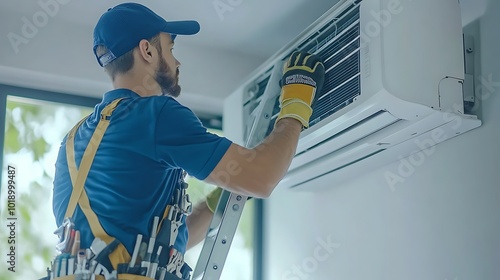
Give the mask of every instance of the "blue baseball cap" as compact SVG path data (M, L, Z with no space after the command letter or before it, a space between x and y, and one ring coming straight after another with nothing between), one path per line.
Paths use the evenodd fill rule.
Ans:
M103 67L112 61L138 46L139 42L144 39L149 39L161 32L170 33L173 41L177 35L192 35L198 33L200 29L199 23L193 20L179 21L172 21L168 22L148 8L140 4L134 3L124 3L109 9L101 16L94 29L94 45L93 50L99 64ZM96 50L99 45L105 46L110 51L98 57Z

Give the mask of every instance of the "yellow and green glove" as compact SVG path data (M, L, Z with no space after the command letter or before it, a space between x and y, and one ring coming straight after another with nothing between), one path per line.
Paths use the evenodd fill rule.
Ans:
M223 191L223 189L218 187L212 191L208 194L206 198L206 202L207 206L212 213L214 213L217 207L219 201ZM253 197L248 197L247 200L249 200Z
M206 198L206 203L210 211L213 213L215 212L217 205L222 194L223 189L222 189L218 187L217 188L209 193Z
M316 93L320 92L324 82L325 70L324 66L319 56L303 52L294 52L287 61L284 66L282 79L280 81L281 90L280 99L280 112L277 118L276 123L281 119L290 117L299 120L306 129L309 125L309 120L312 114L312 105L317 97Z

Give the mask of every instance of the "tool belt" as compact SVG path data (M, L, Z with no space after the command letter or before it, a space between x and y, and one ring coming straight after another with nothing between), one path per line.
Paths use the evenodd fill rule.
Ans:
M150 236L143 238L142 234L137 235L136 243L131 257L124 245L117 239L108 235L102 227L97 216L91 208L84 186L89 171L99 145L109 124L112 113L123 98L119 98L107 105L102 111L100 120L84 153L78 170L76 166L74 148L74 138L77 130L84 122L88 116L75 125L68 134L66 144L66 154L70 176L73 188L63 223L54 233L59 236L59 242L55 248L61 253L55 257L47 271L47 276L39 280L149 280L153 279L162 280L176 280L189 279L192 269L185 263L183 254L173 247L178 235L178 230L192 210L192 205L186 192L188 185L182 178L174 192L172 201L166 208L162 217L154 217L153 226ZM72 220L73 215L78 203L87 220L95 238L90 248L80 248L80 235Z

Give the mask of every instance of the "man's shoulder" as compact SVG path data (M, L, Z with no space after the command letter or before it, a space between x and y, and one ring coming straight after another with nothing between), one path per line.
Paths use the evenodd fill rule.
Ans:
M184 106L174 99L170 97L166 96L152 96L150 97L125 98L116 109L117 115L126 116L130 114L135 115L136 118L145 118L158 117L164 111L172 112L183 108Z
M151 102L157 105L160 111L159 114L163 117L168 117L168 118L176 116L176 117L187 118L189 119L195 117L195 113L189 108L179 102L176 98L169 96L154 96L149 98Z
M143 97L131 90L127 89L115 89L105 93L101 102L97 107L101 109L115 100L119 98L123 99L117 109L128 109L129 111L133 108L137 107L148 107L149 110L157 111L161 111L163 107L167 107L170 109L185 109L187 108L177 101L174 97L162 95L154 96ZM139 108L144 109L146 108Z

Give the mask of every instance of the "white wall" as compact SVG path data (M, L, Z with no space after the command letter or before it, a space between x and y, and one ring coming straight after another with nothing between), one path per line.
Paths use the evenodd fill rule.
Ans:
M360 169L360 177L348 183L336 186L324 193L308 193L279 189L274 192L266 204L266 246L265 263L267 267L267 280L329 279L361 280L372 279L434 279L439 280L500 279L500 168L498 162L500 154L500 58L497 53L500 48L500 17L500 1L490 0L486 14L480 20L480 75L487 80L490 75L495 83L491 85L483 84L482 91L484 100L479 114L484 123L482 127L438 145L434 153L392 192L383 176L387 170L397 174L398 162L365 175Z

